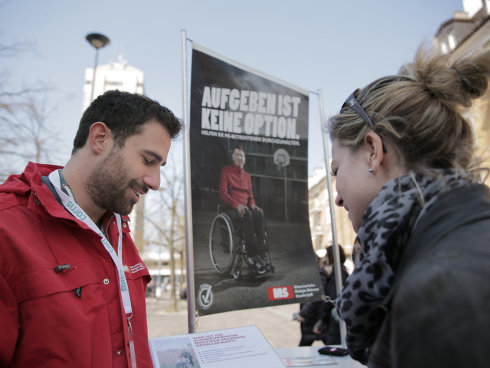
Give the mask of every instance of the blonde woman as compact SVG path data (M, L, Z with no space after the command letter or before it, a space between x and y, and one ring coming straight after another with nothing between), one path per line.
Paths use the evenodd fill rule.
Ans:
M360 241L361 249L353 272L346 282L337 302L338 313L347 324L347 344L352 357L372 367L490 367L490 312L490 195L488 187L479 182L483 170L476 170L472 128L461 112L486 92L490 69L490 51L483 52L449 64L447 56L432 54L420 48L412 64L405 66L402 74L380 78L350 95L338 114L330 119L328 129L332 142L331 171L336 177L337 205L345 208Z

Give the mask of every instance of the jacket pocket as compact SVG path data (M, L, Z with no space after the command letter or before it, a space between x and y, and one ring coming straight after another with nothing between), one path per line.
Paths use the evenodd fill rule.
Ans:
M77 288L92 284L100 284L101 280L98 276L100 273L98 265L94 262L90 260L71 264L66 268L57 273L54 268L43 268L31 271L17 276L12 283L12 289L19 303L29 300L39 298L61 292L72 291Z
M144 263L140 261L130 266L125 267L125 275L129 286L131 298L132 302L138 300L137 298L141 298L145 299L144 297L146 293L147 285L151 280L151 277L147 268Z
M20 337L17 344L15 361L11 366L16 367L36 366L37 362L42 362L43 366L56 368L67 366L67 362L76 362L76 367L111 367L113 339L110 312L111 299L104 292L103 274L98 263L90 260L70 264L69 269L59 272L54 272L54 267L37 269L17 277L12 287L18 301L20 328ZM116 325L120 322L116 316ZM121 341L115 341L121 346Z

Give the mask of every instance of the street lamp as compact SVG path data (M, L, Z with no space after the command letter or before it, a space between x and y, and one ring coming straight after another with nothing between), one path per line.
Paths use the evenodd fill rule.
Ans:
M90 102L92 102L94 93L95 82L96 70L98 58L98 50L103 47L110 43L110 42L109 38L101 34L97 33L91 33L86 36L86 40L96 49L94 66L93 73L91 96Z

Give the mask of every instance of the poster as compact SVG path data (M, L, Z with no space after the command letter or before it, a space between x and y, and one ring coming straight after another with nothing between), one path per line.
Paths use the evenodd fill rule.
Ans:
M323 292L311 240L308 218L308 92L292 86L193 44L192 63L190 119L190 151L195 292L196 308L200 315L218 313L227 311L317 300ZM264 226L257 224L255 209L249 208L253 218L253 226L245 224L226 196L243 195L244 191L232 190L223 196L223 188L230 188L235 181L250 188L256 205L262 210ZM234 155L240 153L244 157L239 166ZM247 226L260 230L251 233ZM234 171L238 166L244 171Z

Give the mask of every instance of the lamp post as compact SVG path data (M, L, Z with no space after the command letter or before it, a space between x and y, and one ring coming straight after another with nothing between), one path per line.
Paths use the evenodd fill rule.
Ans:
M92 86L90 102L92 102L94 93L95 84L96 70L98 58L98 50L103 47L110 43L110 42L109 38L101 34L97 33L91 33L86 36L86 40L96 49L94 66L93 73Z

